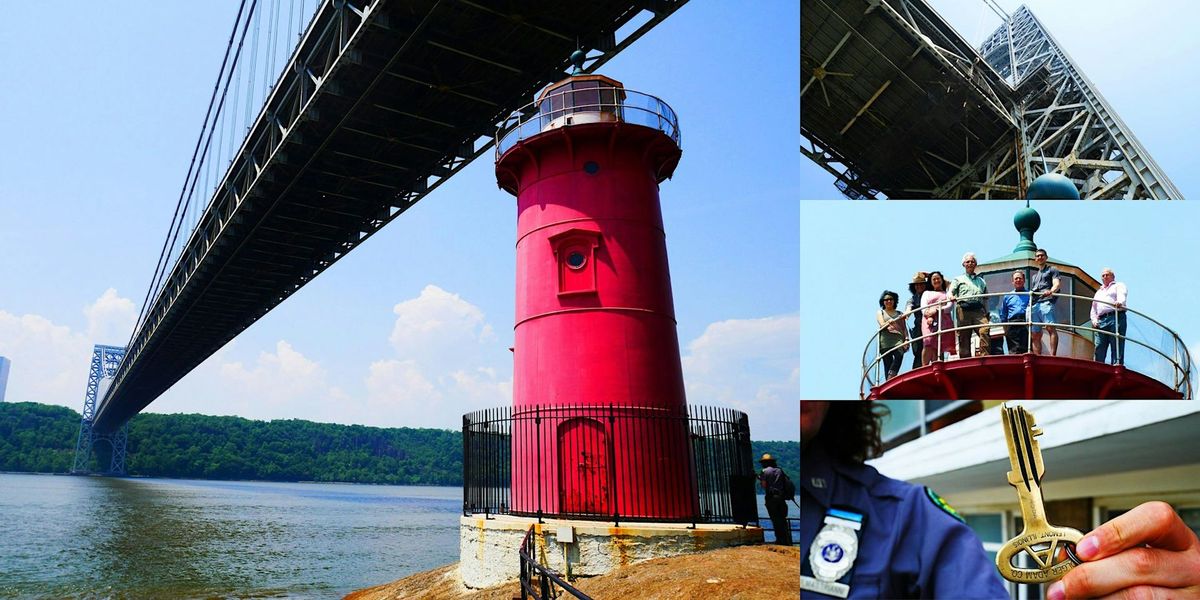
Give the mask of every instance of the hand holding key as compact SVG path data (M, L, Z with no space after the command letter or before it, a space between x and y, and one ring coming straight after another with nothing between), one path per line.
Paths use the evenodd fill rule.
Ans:
M1170 506L1162 502L1147 502L1102 525L1087 535L1078 545L1077 553L1084 562L1048 589L1047 599L1114 597L1135 598L1200 598L1200 541Z
M1008 473L1008 482L1017 489L1024 525L1019 535L1005 543L997 553L996 562L1000 574L1006 579L1020 583L1046 583L1060 578L1079 563L1071 551L1084 535L1073 528L1051 526L1046 518L1041 489L1041 479L1045 471L1039 446L1036 438L1043 433L1036 425L1032 414L1021 407L1001 406L1001 413L1012 469ZM1031 568L1013 564L1022 555L1028 556L1036 566Z

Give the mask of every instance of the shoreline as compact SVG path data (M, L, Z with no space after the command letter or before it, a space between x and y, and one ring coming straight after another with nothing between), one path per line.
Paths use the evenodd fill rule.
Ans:
M800 556L799 546L786 547L762 544L724 548L701 553L685 554L636 563L599 576L577 579L572 583L582 592L594 598L631 598L662 599L714 597L719 598L737 597L742 600L773 599L800 596L799 570ZM392 582L353 591L344 596L345 600L508 600L521 594L516 579L493 587L475 590L465 587L458 575L458 562L404 577Z

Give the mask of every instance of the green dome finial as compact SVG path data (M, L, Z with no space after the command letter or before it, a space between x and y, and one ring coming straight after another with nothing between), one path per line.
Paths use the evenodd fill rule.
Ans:
M1027 189L1027 199L1053 199L1076 200L1080 199L1079 191L1071 180L1063 175L1056 172L1050 172L1037 177Z
M1027 206L1016 213L1013 220L1014 226L1020 234L1021 240L1014 249L1014 252L1029 251L1036 251L1037 246L1033 239L1034 235L1040 226L1040 216L1037 211L1029 207L1027 202Z
M586 53L579 48L570 55L570 60L575 67L571 74L574 75L579 75L584 73L583 66L584 62L586 59Z

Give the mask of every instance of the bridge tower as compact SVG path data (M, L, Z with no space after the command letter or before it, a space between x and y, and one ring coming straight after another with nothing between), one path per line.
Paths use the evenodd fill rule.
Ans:
M124 423L120 428L108 433L102 433L92 430L97 400L104 397L126 352L124 347L95 345L88 378L76 451L71 472L77 474L89 473L95 442L105 441L111 446L111 457L109 467L103 473L107 475L126 475L126 455L128 423Z
M497 185L518 197L516 316L514 359L514 419L520 424L526 416L552 419L554 436L524 435L519 424L513 434L513 512L605 513L643 519L675 519L696 513L696 483L690 463L687 428L679 418L687 414L658 185L672 175L682 153L673 112L657 98L628 90L610 77L582 73L583 52L577 52L575 74L546 88L537 99L538 116L522 124L498 144ZM592 407L608 411L607 416L560 412L559 407ZM646 459L650 445L661 449L653 459ZM534 456L558 458L537 465Z
M1020 166L1026 173L1025 181L1031 181L1048 167L1050 172L1065 175L1083 190L1083 197L1114 198L1182 199L1179 191L1093 84L1028 7L1021 5L981 46L978 53L1017 91L1028 78L1044 78L1045 84L1029 87L1025 94L1014 94L1015 108L1020 117Z

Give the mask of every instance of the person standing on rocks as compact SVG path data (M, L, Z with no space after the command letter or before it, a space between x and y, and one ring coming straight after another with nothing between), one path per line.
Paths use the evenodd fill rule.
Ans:
M792 542L790 525L787 518L788 514L787 502L794 498L795 488L784 471L777 466L776 461L772 455L768 453L761 456L760 463L763 469L759 476L759 482L765 493L765 504L774 529L776 544L790 546Z

